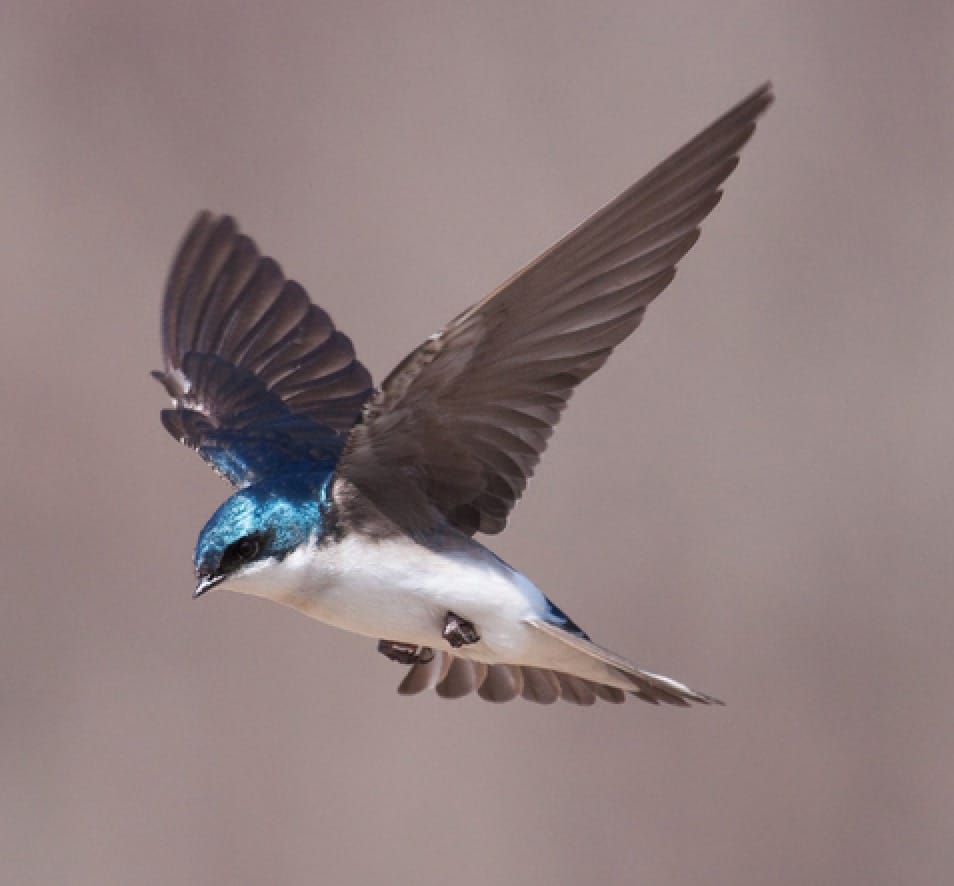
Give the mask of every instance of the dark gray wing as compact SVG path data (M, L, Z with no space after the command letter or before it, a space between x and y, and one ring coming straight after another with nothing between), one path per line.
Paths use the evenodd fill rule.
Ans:
M648 304L673 280L676 264L697 240L700 224L721 198L720 186L737 165L739 151L754 132L756 120L774 100L769 84L759 89L483 301L470 308L406 358L386 380L351 435L338 471L401 525L412 531L427 529L439 514L465 532L499 533L527 483L574 388L604 364L612 349L637 328Z
M356 358L351 341L335 328L328 314L311 302L301 285L285 278L277 262L261 255L252 240L239 233L235 220L203 212L197 217L182 242L170 272L163 301L161 327L164 371L153 373L172 397L174 408L162 411L163 426L177 439L195 450L235 486L243 486L274 473L332 467L339 457L347 435L372 391L370 374Z

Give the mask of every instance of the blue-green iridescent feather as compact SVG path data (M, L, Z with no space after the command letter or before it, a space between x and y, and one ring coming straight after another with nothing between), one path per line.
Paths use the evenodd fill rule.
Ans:
M228 547L240 539L257 535L261 543L261 556L281 558L313 537L321 538L330 501L329 487L333 473L329 471L278 475L242 488L225 501L215 512L201 531L197 542L194 559L197 572L207 574L218 570L224 553Z

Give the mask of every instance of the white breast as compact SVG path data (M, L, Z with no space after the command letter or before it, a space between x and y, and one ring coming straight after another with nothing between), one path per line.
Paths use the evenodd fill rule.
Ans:
M472 657L493 661L511 657L528 641L524 620L542 615L546 608L545 597L530 581L495 558L475 542L468 542L474 549L448 553L433 551L404 538L375 541L354 533L338 543L294 551L282 561L272 561L228 582L229 589L262 597L293 607L312 617L342 629L367 636L420 645L446 646L440 635L448 610L480 626L481 642L468 650Z

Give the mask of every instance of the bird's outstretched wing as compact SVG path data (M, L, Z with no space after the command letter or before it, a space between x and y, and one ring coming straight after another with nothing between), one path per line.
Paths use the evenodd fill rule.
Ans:
M251 239L240 234L233 219L203 212L197 217L180 246L167 281L162 310L161 331L165 370L153 373L173 398L174 408L162 411L162 423L175 438L192 448L235 486L244 486L277 472L333 466L353 425L372 390L370 374L356 358L351 341L336 329L327 313L311 303L302 286L285 278L277 262L260 254Z
M412 531L426 530L436 512L465 532L499 533L524 489L574 388L604 364L612 349L637 328L648 304L673 280L676 264L698 239L700 223L719 202L722 184L737 165L739 151L752 135L756 120L774 100L768 83L747 98L483 301L470 308L413 352L388 377L351 433L338 471L399 524Z

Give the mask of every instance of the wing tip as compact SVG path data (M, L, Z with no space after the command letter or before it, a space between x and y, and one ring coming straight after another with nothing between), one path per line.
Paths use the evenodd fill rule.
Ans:
M774 86L771 80L766 80L758 87L753 90L730 110L725 116L733 116L744 111L744 116L754 119L763 113L776 100Z

